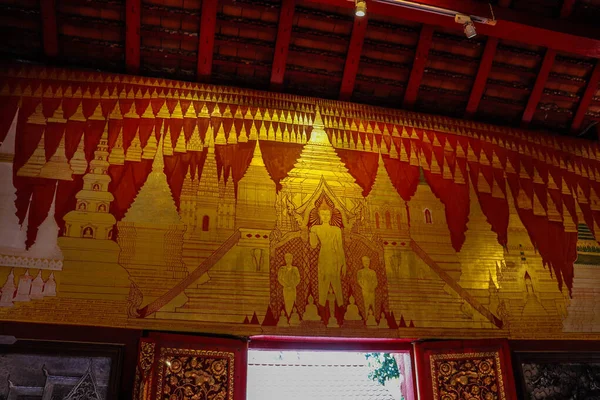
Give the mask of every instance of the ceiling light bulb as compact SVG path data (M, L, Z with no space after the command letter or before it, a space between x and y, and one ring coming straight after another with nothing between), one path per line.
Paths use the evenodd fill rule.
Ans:
M464 27L464 32L467 38L470 39L476 36L477 36L476 28L475 27L473 22L472 21L468 21L463 25Z
M358 17L364 17L366 14L367 9L366 0L356 0L355 3L356 4L355 15Z

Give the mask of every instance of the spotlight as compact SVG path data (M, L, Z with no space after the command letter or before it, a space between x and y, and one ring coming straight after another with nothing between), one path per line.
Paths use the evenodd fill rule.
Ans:
M467 38L470 39L476 36L477 34L475 26L473 22L470 17L462 14L456 14L455 17L455 22L456 22L463 25L464 32Z
M356 6L355 11L355 15L358 17L364 17L366 14L367 9L366 0L355 0L355 4Z

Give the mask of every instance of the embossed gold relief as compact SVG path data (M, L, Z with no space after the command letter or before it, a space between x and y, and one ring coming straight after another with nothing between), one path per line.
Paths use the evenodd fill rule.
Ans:
M499 352L486 352L483 353L435 354L430 356L433 396L433 400L483 399L488 400L505 400L507 396L503 380Z
M46 76L38 84L10 69L4 74L14 80L1 97L20 97L20 113L0 149L0 166L11 173L2 175L2 216L0 252L1 319L66 320L72 322L141 327L167 327L249 333L352 334L376 336L468 336L563 337L566 331L597 331L600 323L584 321L597 304L587 288L596 285L595 275L570 268L578 253L589 261L599 253L595 239L599 167L596 147L577 141L560 142L545 136L457 120L286 95L159 80L135 80L122 76L97 74L90 80L62 69L60 82Z
M133 400L148 400L151 398L152 380L152 368L154 364L156 343L142 340L140 344L140 348L133 389Z
M172 348L163 348L161 352L159 362L158 382L156 388L156 400L182 400L186 399L203 400L233 400L234 382L234 354L227 352Z

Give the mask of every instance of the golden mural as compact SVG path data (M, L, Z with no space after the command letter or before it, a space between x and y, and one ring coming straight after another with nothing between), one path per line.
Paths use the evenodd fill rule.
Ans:
M463 121L303 97L189 83L16 65L1 72L0 218L0 319L226 333L386 337L424 337L599 338L600 322L596 317L598 281L594 269L600 259L600 250L594 236L600 220L600 149L589 143Z

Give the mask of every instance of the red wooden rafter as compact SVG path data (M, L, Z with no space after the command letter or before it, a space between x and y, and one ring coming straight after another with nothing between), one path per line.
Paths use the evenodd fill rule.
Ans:
M431 45L433 37L433 27L430 25L423 25L420 34L414 60L409 79L406 89L403 102L403 107L409 109L413 107L416 101L418 92L423 75L425 66L427 62L427 58Z
M477 110L486 86L488 76L491 69L494 57L495 56L498 42L497 38L490 37L487 41L484 50L479 66L478 71L469 98L464 117L469 118L473 117Z
M51 58L57 57L59 52L58 47L58 35L56 15L56 0L45 0L40 3L42 23L44 53L46 57Z
M576 0L564 0L561 7L560 16L562 18L567 18L572 14L573 10Z
M290 43L292 30L295 7L295 0L283 0L281 7L274 55L270 82L272 90L281 90L283 83Z
M598 89L600 81L600 60L597 60L596 64L593 70L587 85L584 93L581 99L574 117L571 126L571 132L574 133L580 129L586 113L591 103L592 99L594 95Z
M555 59L556 51L552 49L547 49L546 53L542 62L542 64L526 106L522 119L522 124L527 125L532 120L540 100Z
M352 33L346 59L340 91L340 100L347 101L351 98L354 88L360 62L364 40L368 23L368 19L365 15L364 17L355 17L353 27Z
M198 51L197 76L198 81L207 81L211 75L212 69L214 48L217 12L217 0L203 0L201 10L200 28L199 32Z
M494 13L497 21L495 25L487 25L476 23L477 32L482 35L494 37L501 39L534 45L574 54L595 58L600 58L600 33L598 27L567 20L531 15L523 12L501 7L494 7ZM421 10L408 8L380 0L370 0L368 12L371 15L383 15L390 18L394 18L462 31L462 26L454 21L453 17L436 14ZM489 3L474 0L419 0L418 3L445 8L465 14L491 18ZM354 8L354 2L343 0L307 0L312 2L346 8Z
M126 55L125 53L126 69L129 74L138 74L140 69L141 39L140 33L141 25L141 0L126 0Z

